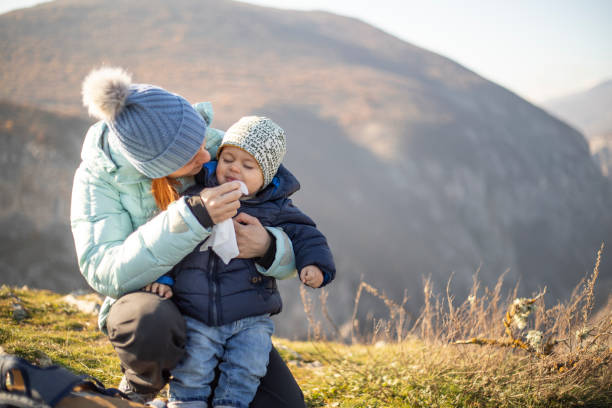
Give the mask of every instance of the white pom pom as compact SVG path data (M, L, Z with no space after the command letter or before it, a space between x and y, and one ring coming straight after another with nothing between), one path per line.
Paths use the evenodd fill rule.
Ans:
M121 68L105 67L90 72L83 82L82 89L83 105L87 107L90 115L99 119L110 121L121 111L130 92L129 88L131 84L131 76Z

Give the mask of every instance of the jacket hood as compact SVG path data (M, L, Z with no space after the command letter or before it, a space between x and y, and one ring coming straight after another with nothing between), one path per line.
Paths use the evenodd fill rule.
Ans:
M133 183L148 180L148 178L131 165L118 149L114 148L110 136L110 128L102 121L100 121L90 127L87 133L82 147L81 158L84 166L88 168L93 174L107 174L115 178L118 183Z
M255 204L261 202L269 201L289 197L300 189L300 184L296 177L285 167L281 164L277 172L268 186L247 201ZM198 184L210 187L219 185L215 172L218 161L210 161L203 166L203 170L195 177Z

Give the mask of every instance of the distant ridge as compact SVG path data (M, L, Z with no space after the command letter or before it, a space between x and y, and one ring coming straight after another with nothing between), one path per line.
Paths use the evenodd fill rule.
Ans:
M599 84L587 90L546 102L544 106L560 118L583 132L589 142L591 152L605 175L612 177L612 78Z
M588 139L605 135L612 135L612 89L612 79L608 79L587 90L545 102L544 106L559 117L571 124L583 132Z

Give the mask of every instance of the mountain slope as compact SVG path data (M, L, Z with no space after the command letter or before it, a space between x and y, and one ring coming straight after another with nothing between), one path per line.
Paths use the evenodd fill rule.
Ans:
M68 218L72 177L79 162L81 140L89 122L78 117L47 112L36 108L22 106L0 101L0 172L3 176L0 182L0 271L3 283L69 289L86 286L84 279L74 273L77 266Z
M598 246L612 234L611 188L589 155L587 143L578 132L510 92L478 76L450 60L404 42L359 21L326 13L277 10L225 0L153 0L143 1L61 0L0 16L0 52L4 59L0 79L0 97L60 112L85 115L80 103L80 81L93 66L104 64L120 65L134 73L135 81L159 84L193 101L211 100L217 113L212 125L223 129L244 114L266 114L286 129L288 136L287 164L303 184L295 202L315 219L329 239L338 265L338 280L330 286L331 313L340 323L350 319L352 300L361 277L400 300L405 289L415 310L420 306L422 276L430 276L440 288L454 272L453 288L459 296L466 295L476 270L487 284L508 268L507 282L512 286L520 280L522 293L546 286L554 297L572 290L576 277L591 269ZM287 301L279 334L300 336L289 324L301 304ZM285 300L298 298L296 281L282 282ZM610 265L604 260L602 276L609 276ZM374 303L363 309L384 310ZM75 149L58 143L56 149ZM67 222L65 212L57 222Z

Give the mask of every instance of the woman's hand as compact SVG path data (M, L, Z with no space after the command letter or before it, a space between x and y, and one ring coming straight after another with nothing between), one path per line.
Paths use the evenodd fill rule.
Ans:
M272 239L267 231L262 225L258 219L245 213L241 213L233 219L239 253L238 258L243 258L247 259L252 258L258 258L265 255L271 243Z
M172 297L173 293L171 287L167 285L155 282L150 284L141 289L144 291L153 293L158 295L161 297L168 299Z
M239 182L235 181L233 182L225 183L217 187L205 188L200 192L200 196L205 207L210 217L214 224L217 224L235 216L240 205L239 199L242 195Z

